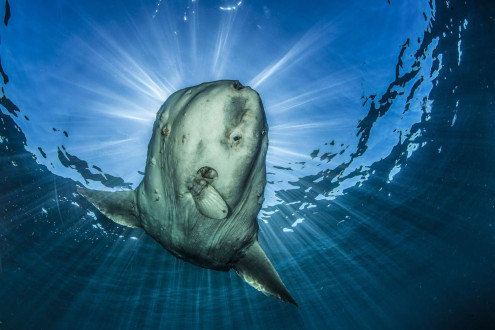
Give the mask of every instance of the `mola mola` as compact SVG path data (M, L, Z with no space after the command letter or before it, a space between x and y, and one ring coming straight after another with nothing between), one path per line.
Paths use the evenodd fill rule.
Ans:
M268 144L268 128L262 102L257 92L235 81L224 80L206 83L177 91L168 98L158 112L149 144L144 178L135 191L97 191L79 187L78 191L106 216L121 225L142 228L174 256L200 267L224 271L234 270L248 283L265 294L297 306L275 269L258 243L258 230L257 215L261 208L266 180L266 155Z

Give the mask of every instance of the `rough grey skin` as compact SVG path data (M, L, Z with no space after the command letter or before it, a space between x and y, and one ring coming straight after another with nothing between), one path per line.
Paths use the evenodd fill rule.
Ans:
M109 218L122 225L142 228L172 254L181 259L201 267L224 271L235 270L246 282L267 295L297 305L258 243L258 232L257 215L262 205L264 188L266 184L266 153L268 145L268 128L262 103L258 94L250 88L242 86L238 81L216 81L181 90L171 95L158 112L149 146L144 179L135 191L108 192L78 188L79 192Z

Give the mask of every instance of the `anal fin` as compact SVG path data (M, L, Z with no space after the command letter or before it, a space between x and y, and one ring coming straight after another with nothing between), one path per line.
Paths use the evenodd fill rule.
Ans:
M246 250L246 254L235 264L234 269L246 282L266 295L280 299L281 301L288 302L297 306L297 304L285 286L277 272L260 246L256 239L253 244Z
M77 187L77 191L97 208L103 214L118 224L130 227L141 227L139 218L139 214L137 206L135 191L120 191L114 192L93 190L81 187Z

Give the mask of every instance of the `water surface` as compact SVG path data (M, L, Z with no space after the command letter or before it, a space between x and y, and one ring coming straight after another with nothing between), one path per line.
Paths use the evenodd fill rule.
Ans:
M160 1L140 1L5 3L0 47L2 84L0 135L1 178L0 220L0 329L93 328L224 328L261 329L280 328L309 329L332 328L491 328L495 323L495 274L494 113L494 50L488 37L494 34L493 5L482 1L384 1L326 1ZM236 79L256 89L262 96L270 128L265 203L259 215L260 242L298 303L299 308L268 298L248 286L233 272L226 273L197 268L174 258L141 230L121 227L108 220L75 192L76 184L107 190L135 188L142 178L147 146L157 109L170 94L181 88L216 79Z

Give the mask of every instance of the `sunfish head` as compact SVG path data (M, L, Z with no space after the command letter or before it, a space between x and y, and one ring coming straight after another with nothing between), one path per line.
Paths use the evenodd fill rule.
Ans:
M262 103L258 93L249 87L245 87L237 81L224 80L200 85L180 91L171 97L171 102L164 110L163 116L167 118L167 125L162 128L168 136L164 142L163 151L167 159L167 170L174 169L170 175L179 197L192 199L200 212L207 217L221 219L229 216L238 205L245 193L246 188L256 164L262 163L262 169L257 168L259 175L265 176L265 158L267 143L267 123Z

